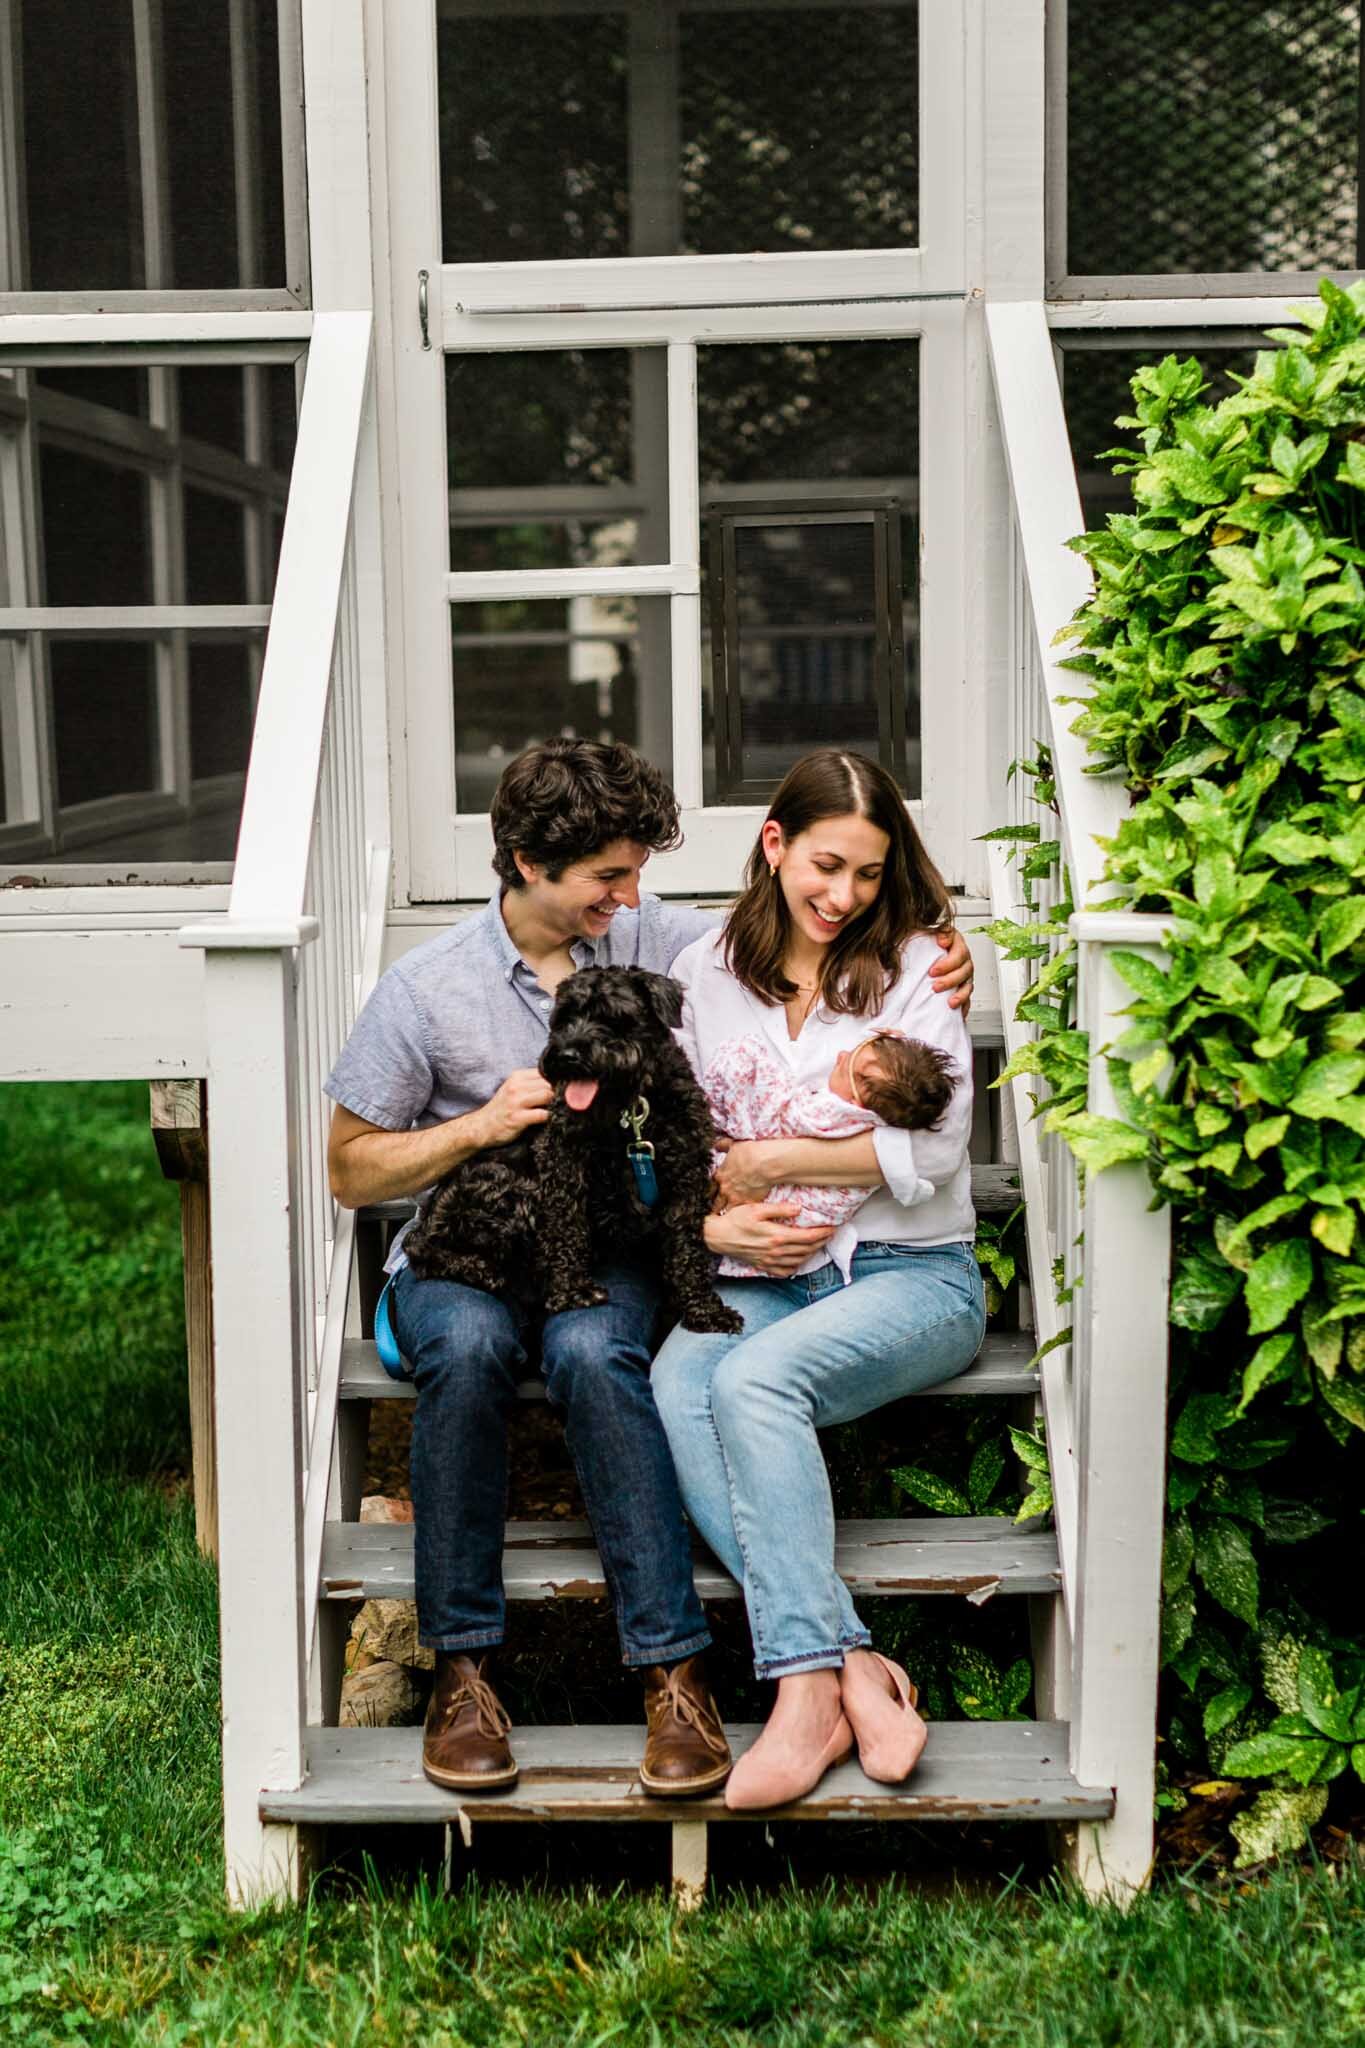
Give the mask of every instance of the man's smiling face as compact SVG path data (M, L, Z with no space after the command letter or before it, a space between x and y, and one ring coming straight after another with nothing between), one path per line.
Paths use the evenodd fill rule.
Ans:
M650 856L650 848L639 842L620 838L599 849L596 853L566 867L557 880L551 880L542 864L516 859L525 880L527 896L543 923L567 941L580 938L594 944L604 936L617 909L638 907L641 873Z

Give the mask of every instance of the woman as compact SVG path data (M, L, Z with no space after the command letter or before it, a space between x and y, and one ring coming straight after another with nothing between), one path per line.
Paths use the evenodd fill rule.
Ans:
M857 1742L864 1772L897 1783L913 1768L925 1736L905 1674L875 1653L834 1566L834 1520L829 1483L816 1432L965 1370L984 1335L984 1295L974 1255L967 1144L971 1115L971 1053L964 1020L927 980L952 905L888 774L861 756L828 750L800 760L779 787L748 866L745 889L723 929L690 945L672 967L687 996L684 1035L698 1074L727 1040L762 1029L801 1080L826 1076L836 1055L882 1027L945 1049L959 1078L938 1129L912 1133L883 1127L851 1138L756 1141L731 1146L720 1176L719 1206L706 1225L709 1248L758 1268L767 1278L721 1280L720 1291L746 1322L738 1338L672 1331L654 1364L653 1385L689 1513L709 1546L744 1587L759 1676L778 1680L777 1700L763 1734L732 1772L725 1799L736 1810L799 1799ZM775 1184L858 1185L876 1190L853 1219L858 1238L848 1286L823 1249L831 1231L794 1227L795 1206L764 1199Z

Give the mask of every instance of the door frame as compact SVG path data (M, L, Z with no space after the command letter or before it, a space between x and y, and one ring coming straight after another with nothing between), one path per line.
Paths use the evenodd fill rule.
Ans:
M492 886L488 818L457 809L450 609L452 600L605 593L666 595L672 612L672 773L682 810L684 846L651 864L650 884L668 893L724 895L733 890L765 807L702 804L701 531L696 409L696 347L716 343L914 339L919 342L921 724L925 795L908 806L949 880L962 880L969 858L962 787L968 764L967 583L967 20L972 0L922 0L919 6L920 248L703 257L640 255L593 262L443 265L441 255L435 1L382 0L384 131L393 140L384 166L390 251L395 450L403 567L401 701L395 721L395 819L407 819L406 847L397 848L403 899L414 903L477 900ZM670 560L632 568L451 574L449 566L443 355L453 351L648 346L667 349ZM657 44L662 0L618 0L639 48ZM494 0L446 0L442 13L484 13ZM527 0L526 12L571 10L579 1ZM420 273L427 273L425 335L419 309ZM727 0L738 10L761 0Z

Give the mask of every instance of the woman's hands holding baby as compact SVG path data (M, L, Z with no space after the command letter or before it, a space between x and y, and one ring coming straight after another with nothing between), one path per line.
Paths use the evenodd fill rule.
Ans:
M795 1202L742 1202L706 1218L705 1241L712 1253L728 1256L778 1278L792 1275L834 1235L831 1226L796 1227L793 1220L800 1211Z
M772 1141L754 1140L733 1140L721 1135L716 1141L717 1148L725 1155L714 1175L721 1208L731 1208L743 1204L764 1202L778 1177L774 1160L775 1146Z

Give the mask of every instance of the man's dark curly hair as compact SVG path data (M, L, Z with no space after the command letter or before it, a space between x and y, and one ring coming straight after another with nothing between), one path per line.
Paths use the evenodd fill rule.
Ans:
M637 841L656 851L670 851L681 842L677 799L659 771L623 743L605 744L582 740L554 739L532 745L511 762L500 778L491 806L495 872L510 889L525 886L513 855L517 854L544 866L550 881L558 881L567 866L595 855L604 846L621 838Z

